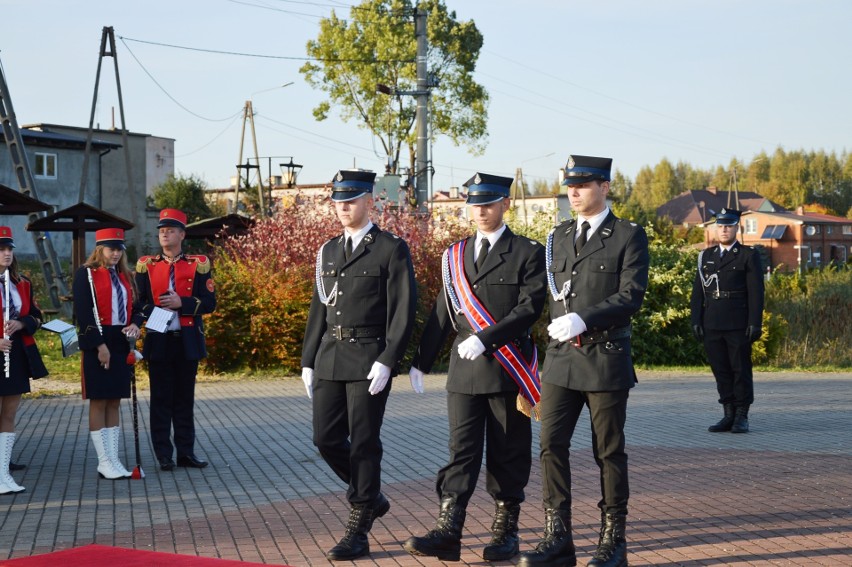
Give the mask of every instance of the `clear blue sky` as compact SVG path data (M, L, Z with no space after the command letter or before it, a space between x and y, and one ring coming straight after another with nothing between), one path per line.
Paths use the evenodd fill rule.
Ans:
M733 156L747 161L762 150L797 149L852 150L851 55L852 2L844 0L623 0L584 2L564 0L446 0L461 20L474 20L486 39L475 76L490 92L489 143L484 155L475 158L443 137L434 143L435 188L461 184L477 171L513 176L519 166L529 178L554 179L570 153L613 156L615 167L630 176L665 157L704 168L728 163ZM175 139L176 173L197 175L214 187L224 187L237 169L244 101L252 98L256 113L258 149L261 156L293 155L304 167L299 182L327 182L338 169L353 166L384 171L370 134L336 117L318 124L310 112L324 95L311 89L297 72L303 61L284 59L305 57L305 43L317 35L319 17L328 15L334 5L342 18L353 0L144 0L0 0L0 53L19 124L55 123L88 126L102 27L113 26L119 37L117 49L128 129ZM96 121L109 128L117 102L112 59L105 58ZM265 58L203 53L150 45L136 40L277 57Z

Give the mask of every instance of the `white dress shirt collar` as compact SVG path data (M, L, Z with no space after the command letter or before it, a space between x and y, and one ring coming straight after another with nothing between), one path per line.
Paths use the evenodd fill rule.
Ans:
M496 243L505 231L507 227L505 222L500 228L493 232L488 234L485 234L477 230L475 242L475 253L474 258L478 255L483 239L487 239L490 244L490 249L493 248Z
M365 226L353 233L350 233L348 229L345 229L344 236L352 239L352 249L353 251L357 249L364 237L374 226L372 222L368 220L368 222Z
M579 234L581 225L584 221L589 223L590 228L587 234L587 240L596 232L610 212L610 210L607 206L603 211L591 217L587 218L578 215L577 220L577 233Z

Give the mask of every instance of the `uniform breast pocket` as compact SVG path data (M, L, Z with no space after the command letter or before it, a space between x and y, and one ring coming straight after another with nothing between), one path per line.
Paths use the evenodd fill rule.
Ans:
M567 262L567 258L558 258L554 257L551 262L549 269L550 273L560 273L565 271L565 267Z
M589 271L595 286L600 289L603 289L608 294L616 292L619 286L619 267L615 259L593 259L589 267Z
M513 306L517 303L518 289L518 275L506 273L493 273L486 279L486 283L488 290L489 302L496 305L509 306Z
M352 274L352 294L358 298L367 297L374 298L381 290L382 275L380 267L376 266L370 267L362 267L356 268Z

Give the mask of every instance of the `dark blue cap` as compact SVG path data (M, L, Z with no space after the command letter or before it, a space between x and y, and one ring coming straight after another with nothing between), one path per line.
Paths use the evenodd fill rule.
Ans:
M738 225L742 212L734 209L722 208L715 216L716 224L725 226L726 225Z
M577 155L570 155L568 159L567 163L564 169L564 177L562 185L577 185L593 181L610 181L610 175L612 162L611 158L596 157Z
M514 180L513 178L491 175L482 173L478 173L462 185L467 188L467 204L476 205L482 205L494 203L506 198L510 197L510 188Z
M364 170L339 170L333 181L332 193L331 200L340 202L353 200L367 193L372 193L376 174L375 172Z

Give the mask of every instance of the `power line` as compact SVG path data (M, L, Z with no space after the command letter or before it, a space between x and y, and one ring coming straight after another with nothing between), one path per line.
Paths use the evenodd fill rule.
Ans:
M118 36L126 46L126 41L177 49L206 53L244 57L284 60L309 61L343 63L371 63L375 64L386 63L415 63L415 59L347 59L325 58L300 57L257 54L219 50L178 45L126 37L122 36Z
M524 63L501 55L489 50L485 50L489 53L494 56L514 64L531 71L556 80L569 85L573 87L633 108L677 122L721 134L761 144L765 146L772 146L773 144L731 132L721 130L685 120L643 107L607 94L567 80L563 77L537 69Z
M166 96L182 109L192 115L203 120L214 122L221 122L232 119L239 115L241 111L231 116L219 119L213 119L205 117L194 112L179 102L160 84L135 55L121 36L119 36L126 49L137 63L148 76Z
M192 151L179 155L174 155L175 159L187 157L195 154L204 149L210 145L222 136L226 132L230 129L239 117L242 112L242 110L236 114L228 125L220 132L210 140L203 145Z

